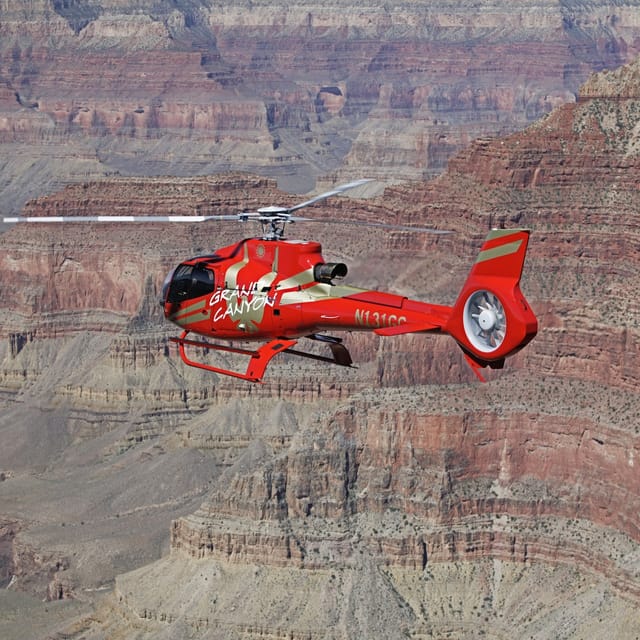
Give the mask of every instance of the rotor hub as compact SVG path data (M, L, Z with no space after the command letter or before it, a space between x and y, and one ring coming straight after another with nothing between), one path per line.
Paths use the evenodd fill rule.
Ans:
M493 309L483 309L478 316L477 321L482 330L486 331L490 331L495 327L497 320L497 315Z

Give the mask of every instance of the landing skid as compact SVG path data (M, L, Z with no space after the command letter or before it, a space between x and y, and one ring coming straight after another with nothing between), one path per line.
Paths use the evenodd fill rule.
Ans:
M294 355L328 363L344 366L352 366L352 358L340 339L329 336L317 335L309 335L308 338L328 344L333 357L324 356L297 350L292 348L299 341L292 339L274 339L255 350L246 349L197 340L187 339L188 331L184 331L179 338L171 337L170 341L177 344L182 361L187 365L216 373L254 382L261 382L269 362L278 354L284 352ZM204 349L249 356L250 358L247 368L244 373L210 365L190 359L186 353L186 345Z

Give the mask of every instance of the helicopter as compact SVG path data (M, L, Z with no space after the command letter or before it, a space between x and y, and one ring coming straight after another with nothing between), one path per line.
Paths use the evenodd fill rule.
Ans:
M294 214L301 209L369 182L369 178L348 182L291 207L270 206L229 215L4 217L4 223L93 223L97 222L198 223L213 221L255 221L261 225L262 233L216 250L213 254L198 256L181 262L164 280L161 301L165 318L182 329L180 337L171 337L185 365L252 382L261 382L271 360L281 352L351 368L354 360L337 332L366 331L388 337L406 334L448 334L456 341L479 380L485 381L481 368L502 369L506 357L516 353L535 337L539 323L519 287L529 239L529 229L493 229L489 232L453 306L426 303L394 293L363 289L340 283L349 270L345 263L325 262L319 242L285 239L286 224L315 220ZM187 354L187 347L248 356L246 370L236 370L195 360ZM382 229L398 229L443 234L449 231L372 222L354 223ZM302 338L326 345L327 355L295 348ZM256 348L238 347L237 342L261 343ZM354 224L345 220L322 221Z

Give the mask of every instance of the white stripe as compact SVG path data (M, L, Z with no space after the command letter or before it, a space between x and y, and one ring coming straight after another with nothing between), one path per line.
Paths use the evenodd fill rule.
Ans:
M207 218L204 216L168 216L166 221L173 222L201 222L206 221Z
M154 222L185 222L189 223L198 222L203 222L211 219L215 220L216 216L189 216L185 215L169 216L129 216L115 215L113 216L65 216L31 217L27 216L17 217L2 217L3 222L8 224L21 223L89 223L93 222L108 223L126 223L133 222L137 223Z

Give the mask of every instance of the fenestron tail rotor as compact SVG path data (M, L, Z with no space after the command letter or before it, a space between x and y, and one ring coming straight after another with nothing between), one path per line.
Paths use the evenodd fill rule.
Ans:
M262 237L266 240L283 239L286 224L304 221L322 223L369 227L381 229L446 234L451 233L450 231L414 226L345 219L318 219L293 215L294 212L373 181L372 179L359 179L338 186L302 202L289 207L281 206L266 206L253 211L246 211L236 214L210 215L176 215L160 216L156 215L72 216L28 216L4 217L3 222L7 224L28 223L42 224L63 223L202 223L213 221L232 221L241 222L254 221L262 225Z
M480 290L469 296L465 305L463 319L465 332L470 343L479 351L489 353L494 351L500 347L506 335L507 323L504 307L497 295L487 290Z

